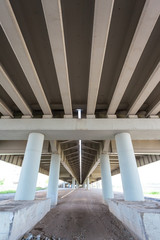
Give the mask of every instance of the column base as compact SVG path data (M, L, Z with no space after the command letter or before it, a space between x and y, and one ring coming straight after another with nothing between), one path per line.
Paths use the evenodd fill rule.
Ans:
M0 239L16 240L21 239L22 236L36 225L50 210L50 199L40 199L42 200L26 201L9 201L9 202L5 204L0 203Z

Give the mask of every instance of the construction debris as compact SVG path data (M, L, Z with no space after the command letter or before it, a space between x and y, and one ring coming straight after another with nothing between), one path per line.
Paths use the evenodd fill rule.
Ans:
M39 235L35 236L32 234L30 233L26 233L28 234L25 234L21 240L66 240L63 238L56 238L55 236L49 237L43 235L37 234Z

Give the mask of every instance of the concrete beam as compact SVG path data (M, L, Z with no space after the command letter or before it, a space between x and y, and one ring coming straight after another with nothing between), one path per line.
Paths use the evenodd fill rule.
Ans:
M134 150L134 153L139 155L148 154L159 154L160 152L160 140L150 140L148 141L144 140L138 141L140 140L135 141L133 140L132 142ZM116 153L117 154L116 144L115 141L111 141L111 145L112 153ZM113 158L111 156L111 162ZM115 160L115 157L114 158Z
M77 151L67 154L65 154L65 158L66 157L76 154L77 156L78 152L79 151Z
M87 145L82 144L82 149L87 149L93 151L98 152L99 150L95 148L86 146Z
M89 160L92 160L92 156L90 156L90 157L85 155L85 154L82 153L82 158L85 158Z
M58 144L56 140L52 140L54 141L50 141L51 152L55 154L55 153L57 154L58 153L62 155L61 162L61 163L65 169L68 173L62 173L60 170L60 178L72 177L70 176L73 175L72 171L68 165L68 161L67 160L64 156L65 155L60 152L62 152L60 143ZM43 154L41 158L42 167L43 167L45 160L42 159L44 159L43 156ZM48 164L50 163L50 158L45 161L49 163Z
M70 161L71 161L75 159L79 158L79 153L78 155L73 157L69 157L69 159L66 159Z
M92 166L87 176L88 177L93 173L100 163L100 158L97 159L97 160Z
M51 152L53 153L57 153L58 151L57 147L57 143L56 140L51 140L53 141L50 141Z
M103 153L108 153L110 149L110 140L106 140L105 139L104 144L102 149Z
M159 0L155 0L154 2L151 0L146 0L143 10L132 41L127 55L124 64L119 78L113 95L106 115L115 114L118 107L126 89L130 81L138 63L142 54L156 23L159 16L160 10L160 4Z
M114 139L115 134L122 132L127 132L131 134L133 140L160 140L160 119L150 119L148 118L144 119L139 119L80 119L82 120L76 119L0 119L0 140L26 140L30 132L40 132L45 135L45 140L54 140L52 139L61 140L66 139L71 140L75 139L88 140L93 140L91 139L100 140L107 140ZM77 153L77 151L74 152L65 156L68 156Z
M68 167L68 162L62 161L61 163L66 170L67 170L70 175L76 179L76 178L73 172L69 166Z
M73 146L68 148L63 149L63 152L73 149L78 148L78 145Z
M147 114L147 116L155 115L159 113L160 111L160 101L159 101L153 106L152 107Z
M72 176L68 173L60 173L60 178L68 178Z
M113 7L114 0L96 0L95 3L94 17L93 30L92 42L91 57L90 69L89 82L88 100L87 103L87 115L94 115L97 99L100 82L102 71L105 54L108 37L111 19Z
M3 0L1 1L0 2L0 19L2 26L3 29L10 44L25 75L33 91L42 110L45 115L52 115L52 113L46 97L43 89L36 71L30 55L25 42L22 34L15 16L11 6L9 0Z
M3 114L1 115L13 117L12 111L10 110L8 106L4 103L2 99L0 99L0 112Z
M83 150L83 147L82 150L82 155L85 155L86 154L92 157L95 157L95 154L91 154L91 153Z
M13 140L15 141L0 141L0 154L17 155L23 155L25 152L27 142L25 141L19 141ZM49 143L48 141L44 141L43 145L42 154L48 154L49 152ZM43 155L41 157L43 160Z
M77 179L74 174L71 168L70 169L70 165L66 157L66 155L64 155L64 153L61 147L60 142L57 146L59 154L61 155L61 163L63 166L67 171L70 175L76 179Z
M2 67L1 65L0 67L0 83L1 85L17 106L23 114L28 116L32 116L32 112L31 110L20 93L17 89L14 84L9 77L5 71Z
M152 74L142 89L140 93L136 99L135 101L130 108L129 112L128 110L128 115L135 115L145 101L149 96L154 89L160 81L160 61Z
M50 43L56 71L60 90L62 100L65 113L65 115L70 115L68 116L72 117L72 108L71 99L70 88L68 70L66 52L64 35L63 22L62 15L61 4L60 0L54 0L56 1L48 0L42 0L42 4L48 32Z

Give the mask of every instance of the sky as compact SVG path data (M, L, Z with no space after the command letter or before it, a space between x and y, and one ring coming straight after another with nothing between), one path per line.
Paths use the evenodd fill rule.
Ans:
M0 182L3 181L4 181L4 184L2 185L0 185L0 191L9 190L16 190L20 175L21 167L19 166L14 165L0 160ZM48 183L48 176L44 175L45 174L38 173L37 187L47 187Z
M160 161L156 161L158 162L151 163L147 165L139 167L138 168L139 175L142 186L144 192L150 192L154 191L156 192L160 192ZM119 174L112 177L113 190L116 191L116 190L122 192L122 183L120 174Z

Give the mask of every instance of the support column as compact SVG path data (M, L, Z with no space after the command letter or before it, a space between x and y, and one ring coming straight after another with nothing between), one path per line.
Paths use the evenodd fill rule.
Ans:
M87 179L87 190L89 190L89 176Z
M141 184L139 176L135 157L132 143L131 138L129 133L120 133L115 136L117 149L119 161L121 175L122 179L122 183L124 192L124 199L127 201L144 201L144 198Z
M72 181L72 189L75 189L75 178L73 176Z
M100 159L101 172L102 184L102 190L103 194L104 202L107 202L108 199L114 198L114 196L112 188L111 171L110 166L109 155L107 154L101 154Z
M63 182L63 188L65 188L65 182Z
M51 158L50 169L49 176L49 180L47 192L47 198L50 198L51 200L51 206L55 205L57 204L58 196L58 183L59 179L60 163L60 158L59 154L52 154Z
M83 184L83 188L86 188L86 184L84 180Z
M18 185L17 190L15 196L15 200L34 200L35 196L36 186L39 168L42 150L44 138L44 135L39 133L30 133L28 139L24 157L22 167Z
M76 185L77 190L79 188L79 184L77 180Z

